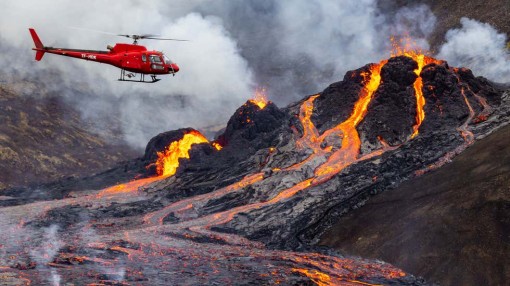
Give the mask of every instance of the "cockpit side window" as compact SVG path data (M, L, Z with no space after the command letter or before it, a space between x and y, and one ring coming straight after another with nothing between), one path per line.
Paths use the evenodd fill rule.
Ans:
M162 63L161 58L157 55L150 55L149 58L150 58L150 62L153 63Z
M146 54L142 54L142 61L145 62L147 61L147 58Z

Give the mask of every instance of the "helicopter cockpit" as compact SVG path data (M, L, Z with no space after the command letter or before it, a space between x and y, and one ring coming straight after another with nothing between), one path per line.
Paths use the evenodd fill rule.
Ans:
M179 67L165 55L162 53L160 54L149 54L149 60L151 64L151 68L154 70L163 70L167 69L168 73L173 74L175 74L178 70L179 72Z

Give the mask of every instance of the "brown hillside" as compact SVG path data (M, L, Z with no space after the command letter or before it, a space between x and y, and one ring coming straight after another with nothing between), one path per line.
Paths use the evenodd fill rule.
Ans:
M125 145L107 142L99 136L89 131L88 127L74 108L57 96L27 96L21 95L12 88L14 86L5 84L0 86L0 189L10 186L23 185L52 181L63 177L90 174L108 168L120 161L130 159L136 156L135 152ZM17 83L17 85L22 84L30 85L30 83Z

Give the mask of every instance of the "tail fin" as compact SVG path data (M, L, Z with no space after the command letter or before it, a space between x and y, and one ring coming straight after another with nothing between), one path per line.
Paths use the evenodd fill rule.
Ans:
M36 32L33 28L29 28L30 33L34 42L36 48L33 50L36 50L36 54L35 59L36 61L40 61L42 58L45 52L41 49L44 49L44 46L41 41Z

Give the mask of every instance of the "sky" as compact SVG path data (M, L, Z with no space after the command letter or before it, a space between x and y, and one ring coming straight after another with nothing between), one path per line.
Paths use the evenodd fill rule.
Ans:
M435 30L436 18L427 6L415 5L395 11L380 11L375 0L340 1L330 0L232 0L112 1L89 0L85 2L57 0L1 1L0 10L5 11L0 19L0 63L5 66L0 83L25 78L41 83L21 91L27 96L36 96L44 83L44 90L62 97L79 109L84 119L90 121L97 132L108 130L109 121L119 123L122 138L134 148L143 149L150 138L161 132L186 127L214 130L224 126L235 109L252 97L256 88L266 88L269 99L282 107L307 95L319 92L335 81L341 80L345 72L388 57L391 49L389 38L393 35L409 35L419 48L428 49L427 37ZM160 50L180 66L181 70L175 77L167 76L157 84L135 84L116 81L121 71L111 66L46 54L41 62L34 62L33 44L28 32L29 27L35 28L44 44L50 46L105 50L107 45L126 42L125 38L89 31L93 30L124 34L156 34L167 37L185 39L190 42L150 41L139 42L149 49ZM497 82L510 78L510 64L504 49L507 38L489 25L465 18L457 28L448 32L444 43L439 50L439 56L452 64L471 67L477 75L484 75Z

